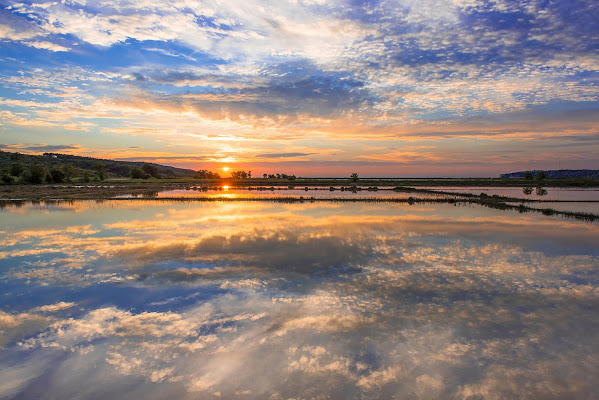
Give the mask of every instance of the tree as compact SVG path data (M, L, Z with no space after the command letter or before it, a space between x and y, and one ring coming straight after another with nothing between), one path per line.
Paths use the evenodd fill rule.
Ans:
M130 170L130 175L132 179L142 179L145 173L143 170L137 167L132 167Z
M159 171L158 173L158 169L155 165L147 164L143 164L142 169L145 173L151 176L151 177L160 178Z
M231 173L231 177L234 179L247 179L248 177L248 173L244 171L235 171Z
M13 182L13 178L9 172L5 170L2 170L1 177L2 182L8 184L14 183Z
M98 177L101 181L105 179L106 177L106 166L104 163L100 162L96 162L94 165L94 170L95 170Z
M64 178L67 182L71 182L72 178L76 175L76 170L72 163L68 163L70 164L64 164L61 168Z
M194 175L194 179L218 179L221 177L218 173L206 170L198 170Z
M25 181L30 182L28 183L40 184L42 183L46 175L46 173L45 169L42 165L38 164L34 164L30 165L29 170L26 177L25 176Z
M13 163L10 168L10 175L14 176L16 177L21 175L22 172L23 174L24 168L23 164L19 162L20 163Z
M83 172L83 181L87 183L91 181L90 171L86 170Z
M536 175L536 179L539 181L541 181L547 178L547 173L544 171L538 171Z
M251 179L252 178L252 174L251 170L249 171L248 172L248 178Z
M268 178L268 174L264 173L266 174L263 174L263 178L266 179Z
M359 178L358 174L357 173L353 173L352 172L351 177L352 182L358 182Z
M532 172L528 171L524 173L524 179L529 180L533 180L533 176Z
M65 176L61 170L55 167L50 170L49 175L51 182L56 183L63 183Z

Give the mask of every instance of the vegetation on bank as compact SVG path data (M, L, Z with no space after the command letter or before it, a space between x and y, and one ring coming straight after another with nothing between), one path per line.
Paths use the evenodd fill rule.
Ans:
M240 186L255 187L264 185L297 187L314 186L326 186L330 187L358 185L369 187L426 187L453 186L457 187L474 186L507 187L521 186L532 190L532 186L559 187L599 187L599 178L553 178L541 171L511 178L363 178L354 172L343 178L305 178L283 173L270 173L255 177L251 171L232 171L230 177L221 177L218 173L207 170L196 171L149 163L107 160L52 153L46 153L40 156L0 151L0 184L41 184L86 183L99 181L132 183L141 182L153 183L194 182L219 185L232 184Z
M44 183L87 182L95 180L116 179L127 179L131 178L138 179L161 178L167 179L190 178L194 176L195 171L151 163L109 160L54 153L45 153L41 155L31 155L0 151L0 181L5 184L17 183L34 184Z

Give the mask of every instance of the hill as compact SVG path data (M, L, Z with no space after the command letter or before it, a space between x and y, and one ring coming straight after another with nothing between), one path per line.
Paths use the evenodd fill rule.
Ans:
M109 178L129 178L131 169L136 167L141 169L145 164L154 167L160 177L165 178L174 178L193 177L195 171L187 169L178 168L151 163L122 161L117 161L113 160L54 153L45 153L42 155L31 155L1 151L0 149L0 171L8 171L16 164L20 164L25 171L32 165L38 164L43 166L46 170L59 169L66 165L70 164L77 170L77 175L81 175L84 171L88 171L91 175L96 169L96 164L101 163L105 165L105 170Z
M561 169L559 170L547 170L543 171L547 174L547 178L595 178L595 179L599 178L599 170L591 170L587 169L577 170L567 170ZM526 173L530 172L534 177L537 173L542 171L533 170L534 171L521 171L504 174L501 174L501 178L523 178Z

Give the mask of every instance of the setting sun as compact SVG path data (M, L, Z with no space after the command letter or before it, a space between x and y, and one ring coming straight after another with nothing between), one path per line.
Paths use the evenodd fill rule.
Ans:
M224 172L225 170L225 172L229 171L230 168L228 167L224 167L222 168Z

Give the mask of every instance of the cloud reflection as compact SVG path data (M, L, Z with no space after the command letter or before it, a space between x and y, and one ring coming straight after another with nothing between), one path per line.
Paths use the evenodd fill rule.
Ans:
M593 382L597 372L599 255L593 245L599 237L598 225L478 208L460 209L445 204L419 208L406 205L243 204L240 208L218 203L202 204L139 202L123 208L85 207L67 226L49 230L42 226L57 213L21 215L27 228L10 225L5 235L25 240L2 243L3 296L24 292L20 306L13 302L0 313L3 349L0 394L10 397L66 397L223 398L365 398L588 398L599 394ZM134 306L102 295L121 287L143 298ZM551 224L568 230L568 241L545 228ZM55 289L61 294L49 303L44 291ZM56 253L42 251L51 247Z

